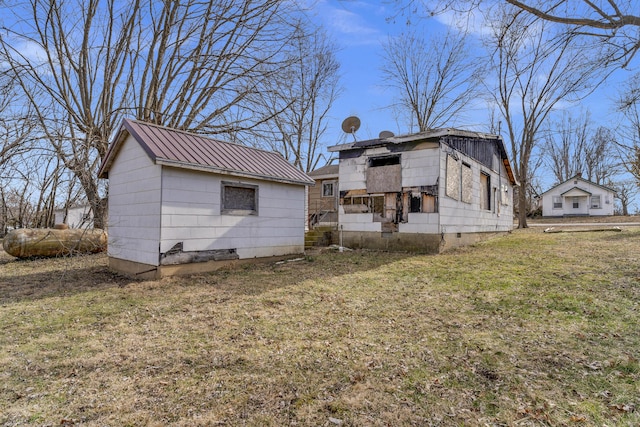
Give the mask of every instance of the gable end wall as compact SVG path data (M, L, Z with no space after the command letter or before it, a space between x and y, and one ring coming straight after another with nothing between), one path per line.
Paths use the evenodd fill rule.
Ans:
M121 148L109 171L109 195L108 202L109 216L108 237L109 241L108 252L110 257L154 266L158 265L158 246L160 223L160 208L161 166L154 164L133 137L129 136Z

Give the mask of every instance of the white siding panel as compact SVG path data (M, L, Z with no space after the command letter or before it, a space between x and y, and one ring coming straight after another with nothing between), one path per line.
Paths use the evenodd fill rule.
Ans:
M163 195L162 235L161 252L165 252L178 242L182 242L185 251L221 249L235 249L241 258L260 256L272 256L292 253L290 248L295 248L295 252L302 252L304 245L304 187L249 179L240 181L221 175L167 168L162 178L165 184ZM239 182L258 186L258 215L220 215L220 195L222 182Z
M109 172L109 246L108 250L109 256L121 259L158 266L158 248L160 217L160 207L161 167L154 164L133 137L129 137L122 146Z
M428 185L436 185L440 171L439 162L439 155L440 151L437 149L420 150L410 151L402 153L402 185L405 187L410 187Z

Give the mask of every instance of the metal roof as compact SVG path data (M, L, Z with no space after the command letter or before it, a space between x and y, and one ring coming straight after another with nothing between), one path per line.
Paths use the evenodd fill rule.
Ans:
M225 142L204 136L156 125L128 119L124 119L116 137L110 146L99 172L99 177L107 178L109 170L128 135L132 136L141 146L155 164L225 174L235 176L306 185L314 185L314 180L288 162L281 154L233 143Z
M582 178L581 174L578 174L564 181L553 186L545 192L541 193L538 197L540 197L545 194L550 192L556 188L572 180L579 180L587 184L598 187L605 190L605 191L609 191L615 194L617 194L616 190L606 186L598 184L589 180Z
M382 138L378 138L336 145L328 147L328 152L337 152L371 148L381 146L398 145L412 142L429 141L435 141L440 142L443 138L450 137L454 137L473 138L485 140L495 143L497 147L511 183L515 185L519 185L516 178L507 153L504 143L501 137L497 135L452 128L444 128L440 129L434 129L416 133Z
M339 165L329 164L308 173L308 176L315 178L336 177L339 175Z

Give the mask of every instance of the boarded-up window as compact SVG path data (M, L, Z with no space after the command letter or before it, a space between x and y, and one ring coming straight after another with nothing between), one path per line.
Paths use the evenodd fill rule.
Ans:
M507 205L509 204L509 200L508 187L507 185L502 185L501 188L501 202L503 205Z
M461 174L462 181L461 196L461 200L466 203L472 203L472 194L473 182L471 166L467 164L463 163L462 166L462 176Z
M456 158L451 155L447 155L446 174L446 195L458 201L460 197L460 164Z
M422 196L422 212L427 213L436 213L437 211L437 197L432 195L424 194Z
M401 192L402 177L400 157L398 154L393 156L375 157L369 159L366 175L366 186L368 193L376 193Z
M484 173L480 173L480 186L481 190L480 195L480 210L491 210L491 195L490 176Z
M408 193L408 208L411 213L437 213L437 191L431 191L433 186L423 186L421 191L414 190L410 193Z
M238 215L258 215L258 186L238 183L223 182L221 189L221 211L223 214Z

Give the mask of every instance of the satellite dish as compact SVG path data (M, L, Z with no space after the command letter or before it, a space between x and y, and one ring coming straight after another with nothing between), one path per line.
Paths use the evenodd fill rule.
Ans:
M384 130L379 133L379 138L382 139L389 138L394 136L394 133L390 131Z
M361 123L359 118L355 116L350 116L345 119L342 123L342 129L345 133L349 133L354 135L354 141L355 139L355 133L359 128Z

